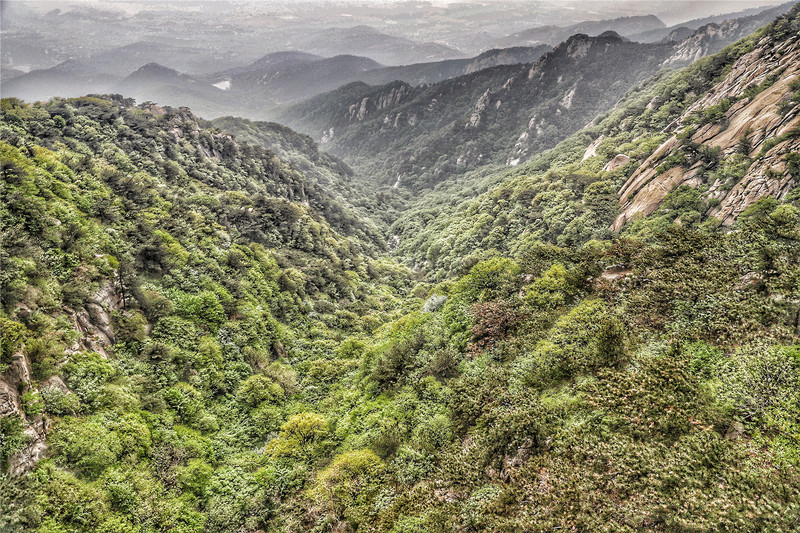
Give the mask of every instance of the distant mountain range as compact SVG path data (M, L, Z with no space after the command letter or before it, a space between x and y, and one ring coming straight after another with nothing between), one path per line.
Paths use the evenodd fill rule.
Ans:
M691 32L709 24L719 24L726 20L737 19L746 19L762 21L752 28L754 29L764 25L790 9L794 3L790 1L774 7L765 7L751 8L736 12L694 19L673 26L656 28L649 30L644 30L638 33L627 36L632 40L643 42L653 42L664 39L677 41L688 36ZM676 38L682 34L682 38Z
M308 35L297 35L287 41L289 46L312 53L324 55L358 55L368 57L382 64L395 65L423 62L431 62L464 57L464 53L454 48L438 43L422 43L406 38L387 34L365 25L346 28L332 28Z
M649 31L661 30L667 26L654 15L643 16L625 17L610 20L588 21L564 27L556 26L545 26L532 28L506 36L493 42L493 47L526 46L544 44L555 45L576 34L586 34L594 37L607 31L613 31L623 36Z
M494 41L497 46L475 57L465 58L454 48L434 43L423 43L387 34L367 25L341 28L328 28L290 35L286 42L297 50L267 53L249 64L241 65L242 57L220 48L210 51L198 43L183 43L162 39L143 39L81 58L69 59L49 68L30 71L7 65L2 69L2 95L32 100L45 100L55 96L69 97L110 92L167 105L188 105L199 115L211 118L226 115L239 115L255 119L272 119L284 113L279 108L297 103L357 81L378 87L398 80L413 86L433 84L496 66L531 63L573 34L600 35L610 30L624 39L665 42L675 49L661 61L666 66L680 66L718 50L786 11L790 3L751 14L754 10L743 11L744 17L717 24L721 16L688 22L689 26L701 25L695 30L686 26L668 28L656 16L638 16L586 22L562 27L550 25L525 30ZM67 14L49 17L65 25Z
M262 118L270 116L276 106L292 104L356 81L381 85L397 79L415 85L436 82L498 65L532 62L549 50L549 45L488 51L474 58L454 59L396 67L386 67L364 56L342 55L327 58L306 52L290 51L270 53L250 64L205 75L188 75L158 62L150 62L140 67L131 67L138 59L132 58L114 63L117 52L100 54L97 62L86 60L69 60L49 69L17 74L2 83L3 96L13 96L31 100L45 100L54 96L71 97L94 93L119 93L141 101L148 100L165 105L188 106L202 116L212 118L228 114Z
M574 35L532 64L505 65L482 70L425 87L414 87L407 83L395 82L379 87L355 83L291 107L280 117L281 121L320 140L327 151L343 157L358 170L388 185L399 183L416 190L432 186L447 177L488 163L517 164L533 154L550 147L594 118L596 114L609 107L634 84L650 76L672 52L673 45L632 43L611 31L598 36Z

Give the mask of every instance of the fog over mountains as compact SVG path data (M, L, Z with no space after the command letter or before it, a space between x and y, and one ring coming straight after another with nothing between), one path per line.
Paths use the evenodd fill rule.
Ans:
M210 118L230 113L259 119L275 117L279 108L358 80L377 86L397 79L414 85L433 83L500 64L528 63L577 32L595 36L609 30L641 42L682 41L704 24L753 15L757 20L746 29L769 20L776 12L735 2L694 3L682 12L684 17L712 12L713 16L682 21L669 27L658 15L670 20L677 3L614 2L581 6L567 2L536 3L517 2L444 4L421 2L396 2L355 5L345 3L307 4L288 2L179 2L169 5L152 2L38 2L10 1L3 3L1 94L31 100L112 92L166 105L192 105L193 110ZM744 34L744 28L737 33L729 31L715 48Z

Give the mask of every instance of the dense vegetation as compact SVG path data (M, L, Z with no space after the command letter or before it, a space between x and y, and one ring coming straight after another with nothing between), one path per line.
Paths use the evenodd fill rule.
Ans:
M12 468L33 438L29 428L46 427L48 453L27 475L0 477L0 527L5 531L72 532L411 531L797 531L800 502L800 194L758 200L727 231L706 217L707 205L696 188L676 188L657 212L614 233L607 228L620 208L616 191L637 163L665 139L664 129L760 38L783 39L797 28L797 9L756 36L686 70L660 75L580 133L510 172L490 165L442 185L391 229L401 234L399 256L421 268L413 272L381 255L380 227L365 217L367 190L340 161L319 152L309 139L275 125L226 119L213 124L241 137L234 139L181 109L159 108L112 97L56 99L42 105L3 100L0 145L2 152L2 339L0 392L11 391L11 414L1 419L0 460ZM604 172L604 163L620 152L630 155L630 162ZM588 144L602 135L595 157L582 158Z
M375 194L370 190L369 181L358 175L341 160L320 150L311 137L296 132L285 126L272 122L252 121L245 119L230 117L222 117L209 124L231 133L244 142L263 146L272 151L282 160L288 162L295 168L324 187L327 194L331 196L341 205L357 212L367 226L373 222L379 229L371 229L370 236L375 240L380 240L377 236L385 233L387 228L384 221L395 218L402 209L407 198L402 195Z
M390 231L398 244L397 255L417 268L421 268L438 279L460 272L488 254L511 253L537 242L576 246L594 239L609 239L615 234L609 229L619 210L618 192L632 172L675 132L679 117L727 74L733 63L753 50L759 42L797 42L797 8L790 15L713 55L679 71L662 71L647 82L631 89L618 104L550 150L535 155L526 163L513 168L488 165L443 182L413 202L393 221ZM702 124L718 120L733 103L726 101L690 115L678 152L657 163L660 171L676 166L690 167L701 162L703 183L695 188L682 187L670 192L659 210L649 217L622 228L622 234L647 239L653 231L662 230L677 220L687 226L713 231L720 221L708 215L715 201L702 195L718 179L730 190L760 156L749 158L739 152L723 157L719 149L690 142L689 136ZM763 81L748 88L739 98L752 98L773 83L782 73L765 71ZM760 153L784 140L774 138L765 140ZM780 107L793 109L795 95L790 93ZM618 153L627 156L617 166L605 167ZM798 205L798 192L788 194L782 201ZM796 152L783 155L789 163L797 158ZM800 173L789 164L795 180L800 180ZM796 131L786 133L786 137L797 137Z

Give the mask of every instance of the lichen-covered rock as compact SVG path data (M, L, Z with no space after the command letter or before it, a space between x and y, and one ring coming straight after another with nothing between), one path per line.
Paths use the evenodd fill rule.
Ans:
M22 408L19 396L16 388L8 383L4 378L0 377L0 419L9 416L18 416L22 414Z
M32 469L46 454L48 447L46 441L46 436L51 424L48 420L38 416L38 419L25 428L24 433L28 441L27 446L18 452L10 456L8 461L9 465L9 473L13 476L18 476Z
M608 172L614 171L626 165L630 161L630 157L624 154L618 154L613 158L604 166L603 170Z

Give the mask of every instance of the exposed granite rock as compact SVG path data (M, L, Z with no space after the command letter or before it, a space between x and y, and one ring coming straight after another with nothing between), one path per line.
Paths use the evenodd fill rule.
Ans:
M35 421L24 429L24 434L28 441L27 446L20 451L14 454L9 457L9 473L13 476L18 476L30 470L45 456L47 449L46 437L51 425L49 420L38 416Z
M478 127L480 124L484 113L491 99L491 92L488 88L479 99L474 107L469 123L467 123L466 127Z
M613 158L604 166L603 171L613 171L618 169L626 165L630 161L630 157L624 154L618 154Z
M764 151L764 143L800 128L800 113L793 111L783 114L778 113L778 107L791 92L789 85L800 76L800 35L775 44L765 37L754 49L737 60L723 80L686 110L682 117L666 130L675 131L675 135L665 141L629 178L619 192L622 211L613 224L612 229L617 230L634 218L647 215L655 211L668 193L679 185L698 186L703 182L699 178L702 168L699 163L691 168L674 167L660 173L656 170L662 160L680 149L679 133L685 130L689 117L726 99L735 100L721 124L708 124L698 129L691 137L692 142L719 149L722 157L729 156L741 150L741 140L746 139L751 148L748 155L754 160L744 177L729 190L722 189L722 183L713 183L705 195L710 198L716 198L721 203L708 214L720 219L723 225L730 226L745 209L763 197L782 198L798 185L797 178L789 174L784 158L785 153L800 151L800 138L788 138ZM740 98L748 88L760 85L772 75L778 78L773 84L752 98Z
M18 416L23 416L21 402L16 387L8 383L4 378L0 377L0 418L17 415Z
M589 158L597 155L597 149L600 145L604 139L604 135L600 135L600 136L588 146L583 155L582 160L585 160Z

